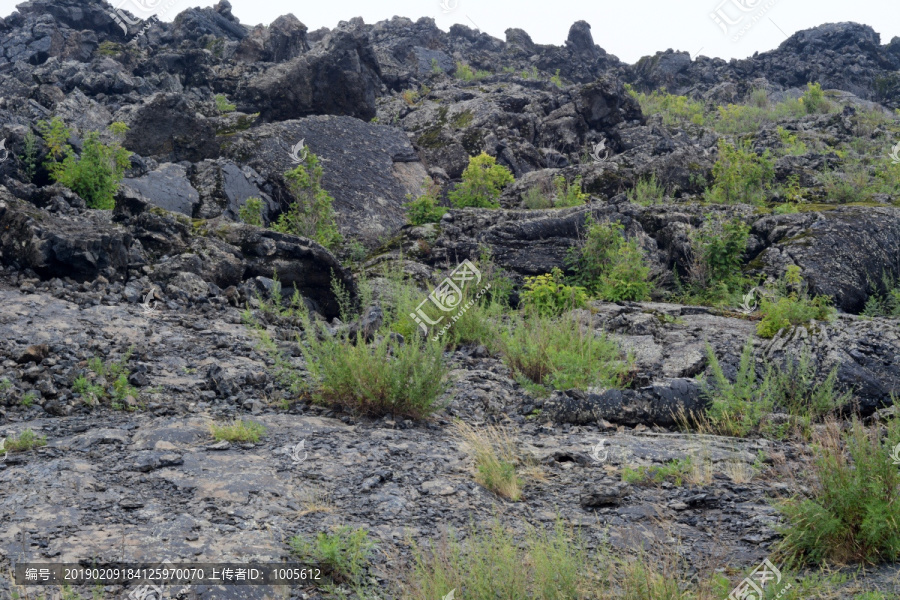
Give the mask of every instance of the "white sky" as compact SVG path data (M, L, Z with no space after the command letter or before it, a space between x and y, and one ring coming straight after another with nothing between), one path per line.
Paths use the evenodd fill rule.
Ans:
M900 0L596 0L589 2L574 0L517 0L502 2L494 0L340 0L335 2L283 0L231 0L234 14L245 24L269 23L282 14L292 13L312 30L322 27L333 27L340 21L360 16L369 24L397 15L417 19L422 16L433 17L440 28L446 30L454 23L464 23L502 39L508 27L525 29L536 43L561 45L566 38L570 24L583 19L591 24L595 42L624 61L634 63L642 56L670 48L724 58L742 58L777 47L787 35L828 22L854 21L872 26L882 37L882 45L900 34ZM170 22L177 13L191 6L213 6L217 0L113 0L117 4L140 17L140 6L160 8L172 5L161 18ZM709 15L719 9L733 22L746 15L741 25L734 26L726 36ZM761 10L760 19L737 41L730 39ZM12 12L19 0L0 0L0 15L5 16ZM453 10L444 12L441 2ZM739 5L753 10L741 12Z

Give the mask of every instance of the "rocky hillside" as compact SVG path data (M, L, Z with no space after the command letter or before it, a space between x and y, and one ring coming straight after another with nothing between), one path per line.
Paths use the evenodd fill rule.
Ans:
M884 45L871 26L833 23L793 35L776 50L729 62L667 50L627 65L595 44L588 22L575 22L563 46L541 46L517 28L500 40L459 24L443 32L430 20L350 21L312 32L293 14L254 29L240 23L225 0L210 8L184 10L170 23L141 19L98 0L29 0L0 23L0 409L0 598L132 598L136 585L38 587L13 578L17 563L299 563L321 571L322 579L282 586L170 585L162 598L400 598L693 599L745 597L755 569L767 559L779 577L761 582L766 598L900 599L900 416L895 415L900 379L900 37Z

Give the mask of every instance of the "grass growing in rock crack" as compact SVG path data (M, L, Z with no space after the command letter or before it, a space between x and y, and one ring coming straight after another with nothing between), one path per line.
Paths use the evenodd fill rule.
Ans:
M813 471L816 481L809 497L797 497L778 506L788 524L780 531L784 536L778 547L785 557L796 562L820 563L826 560L837 562L858 561L872 563L896 561L900 556L900 471L892 458L893 449L900 443L900 419L895 418L888 422L883 440L878 428L867 430L856 420L848 433L842 436L838 423L832 421L817 439L817 451L813 463Z
M878 317L895 318L900 317L900 285L894 277L887 273L882 277L882 289L871 295L868 299L862 314L868 317Z
M8 452L13 453L30 451L30 450L47 445L46 436L38 436L30 429L25 429L22 433L17 436L10 437L5 440L4 449Z
M648 206L660 204L663 202L666 193L665 186L658 182L655 174L651 174L649 178L642 178L637 181L632 189L628 191L627 196L629 201L643 206Z
M593 386L620 387L624 384L630 372L630 359L625 356L618 345L603 333L598 334L588 325L582 325L575 314L570 314L557 318L547 317L533 314L521 319L511 321L500 342L504 360L515 374L543 387L559 390L574 389L586 389Z
M499 496L515 501L521 500L522 481L517 472L517 466L520 462L515 440L508 431L492 426L473 427L461 421L457 421L454 426L456 432L466 443L475 461L476 474L475 478L478 483Z
M763 317L757 328L757 334L764 338L772 338L781 331L814 321L829 321L835 311L831 306L831 298L824 296L810 297L798 266L789 266L783 279L770 288L773 297L763 297L760 310Z
M365 576L376 543L369 539L368 533L364 528L354 529L343 525L331 533L319 532L314 539L303 536L294 536L289 542L292 554L303 560L307 560L316 564L338 584L345 583L359 590L364 587Z
M691 457L683 459L675 459L666 464L657 466L641 466L634 469L628 467L624 467L622 473L622 480L627 483L633 484L662 483L669 480L677 486L681 486L686 478L692 473L693 467Z
M210 432L214 439L218 441L241 442L248 442L257 443L266 433L266 428L262 425L252 421L236 420L229 424L225 425L210 424Z

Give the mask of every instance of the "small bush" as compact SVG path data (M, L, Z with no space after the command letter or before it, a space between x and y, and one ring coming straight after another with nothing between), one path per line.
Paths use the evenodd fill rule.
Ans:
M563 88L564 86L562 79L560 74L561 70L557 69L554 76L550 77L550 82L554 85L559 88Z
M131 359L132 351L128 350L120 360L104 362L100 357L94 357L88 361L88 370L92 373L90 378L85 374L79 375L73 383L72 391L81 395L85 403L93 404L107 398L111 399L111 406L116 410L126 409L133 410L134 407L126 405L126 401L129 397L136 399L139 394L138 390L129 384L128 379L130 372L128 364Z
M569 184L563 176L559 176L554 179L554 186L556 190L555 207L560 208L579 206L583 205L590 199L590 195L582 192L582 177L578 176Z
M531 210L548 209L553 206L552 202L545 192L540 187L536 186L528 189L523 196L523 204L525 208Z
M784 278L774 289L776 299L763 298L760 309L763 317L757 328L757 334L764 338L772 338L781 330L808 323L813 320L826 321L830 319L834 311L831 305L831 299L823 296L809 297L806 286L801 276L799 267L793 265L788 268Z
M24 139L24 147L21 159L24 174L28 182L33 182L35 176L39 165L38 162L39 149L37 137L30 128L26 133Z
M728 134L740 134L755 133L771 121L772 116L768 110L751 105L730 105L717 107L717 119L714 126L717 131Z
M25 429L19 436L15 436L5 439L4 450L11 453L24 452L29 451L35 448L42 447L47 445L46 436L38 436L30 429Z
M897 561L900 556L900 470L891 458L893 448L900 443L900 420L895 418L888 425L886 439L879 439L878 429L868 431L857 421L842 442L839 426L834 422L820 438L814 462L815 484L810 498L795 498L780 505L780 509L788 524L780 531L784 537L779 546L782 553L796 562L820 563L826 560L838 562L861 561L872 563Z
M767 150L760 157L746 143L735 146L721 139L719 145L719 157L713 168L714 185L706 192L706 201L727 204L738 203L759 204L766 200L767 192L775 178L775 165Z
M527 312L535 313L541 316L558 316L569 310L576 308L582 308L586 305L588 297L586 290L578 286L569 286L564 283L562 270L556 268L549 274L525 278L525 290L522 294L522 302Z
M249 225L260 227L264 227L263 208L263 203L261 199L251 197L246 200L244 204L239 210L239 217L241 221Z
M634 187L628 191L627 196L629 201L640 205L647 206L661 204L665 196L665 187L657 181L655 174L651 174L650 178L643 178L637 181Z
M514 181L513 175L506 167L496 164L496 159L484 152L479 155L470 158L468 166L463 173L462 180L449 194L450 202L456 207L499 208L497 201L500 195L502 188Z
M862 314L869 317L878 317L895 318L900 317L900 284L897 283L896 279L889 274L885 274L882 279L883 287L883 292L873 293L868 299Z
M467 82L485 78L490 76L492 74L488 71L480 70L474 71L468 64L461 62L457 62L454 77Z
M225 114L236 110L236 106L228 101L227 97L223 94L217 94L214 98L217 110L221 113Z
M407 210L407 218L412 225L423 225L429 223L438 223L448 210L447 208L438 205L440 190L439 186L430 180L425 182L425 193L414 200L411 195L407 196L408 203L404 205Z
M696 101L687 97L668 94L664 88L658 91L647 94L635 91L629 84L625 84L626 91L638 101L644 114L649 115L661 114L664 125L671 126L688 124L701 125L706 124L705 106L702 102Z
M266 428L261 424L251 421L236 420L229 425L218 425L212 424L210 428L212 436L218 441L241 442L248 442L257 443L266 433Z
M332 205L333 199L322 186L323 171L318 159L313 153L308 152L304 163L285 173L284 177L289 189L297 200L291 204L287 212L281 214L272 229L279 232L307 237L316 241L329 249L333 248L343 240L338 230Z
M511 321L500 342L504 359L513 372L537 384L556 390L585 389L595 386L621 387L630 371L629 361L624 357L618 345L603 334L598 335L592 330L583 328L576 318L567 316L555 319L533 315L525 319Z
M824 91L819 83L809 83L808 88L801 100L805 109L808 114L816 114L827 113L832 110L832 105L825 97Z
M50 151L46 165L48 171L53 179L72 190L84 199L91 209L111 210L115 205L115 194L129 164L130 152L122 148L120 140L127 130L127 126L122 123L113 123L110 127L110 132L118 139L110 145L102 143L98 132L91 132L85 137L80 157L68 143L71 133L59 117L54 117L50 122L42 121L38 123L38 128L44 137Z
M367 530L360 528L355 530L343 525L332 534L319 532L313 541L301 536L296 536L290 539L289 543L293 554L304 560L308 560L316 564L338 583L347 583L358 587L364 584L365 574L371 559L375 543L369 539Z
M444 380L448 372L443 355L443 345L436 341L423 339L414 331L405 342L392 337L384 338L370 347L362 334L352 337L335 337L319 329L307 317L303 316L306 338L301 347L315 390L317 401L329 405L341 406L356 413L377 416L392 414L421 419L440 409L437 402L445 388Z
M691 259L689 267L689 289L700 303L721 304L735 304L734 296L744 289L746 282L741 269L748 239L750 228L739 219L726 220L708 215L701 228L694 230L691 234Z
M652 288L649 278L650 268L646 264L640 245L634 240L626 240L623 233L624 229L620 223L596 223L589 219L587 233L577 248L571 249L567 261L574 274L572 278L576 284L582 286L601 299L614 302L619 301L640 301L648 299Z

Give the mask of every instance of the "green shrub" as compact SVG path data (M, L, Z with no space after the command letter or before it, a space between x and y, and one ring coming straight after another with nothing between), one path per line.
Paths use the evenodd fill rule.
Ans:
M425 193L414 200L411 195L407 196L408 203L404 205L407 209L407 218L412 225L423 225L429 223L438 223L441 219L448 209L438 205L440 190L439 186L430 180L425 183Z
M251 421L236 420L227 425L220 425L210 424L210 431L213 437L218 441L241 442L248 442L257 443L266 433L266 428L261 424Z
M107 398L111 399L111 406L115 409L119 410L127 408L131 410L125 403L128 397L136 399L139 394L138 390L128 383L129 370L128 365L133 352L129 350L117 361L104 362L100 357L94 357L88 361L88 369L93 375L89 378L84 374L78 376L73 383L72 391L81 395L85 403L93 404Z
M557 69L554 76L550 77L550 82L554 85L559 88L563 88L564 86L562 79L560 74L561 70Z
M548 209L553 206L552 202L540 187L536 186L528 189L523 196L523 206L528 210Z
M522 302L527 312L537 314L541 316L558 316L569 310L586 306L588 295L584 288L577 286L569 286L564 283L563 274L560 269L554 268L552 273L534 277L525 277L525 290L522 294Z
M236 110L236 106L228 101L227 97L223 94L217 94L214 98L217 110L221 113L227 113L232 112Z
M468 166L463 173L462 180L449 194L450 201L456 207L499 208L498 199L500 195L502 188L514 181L513 175L506 167L496 164L496 159L484 152L479 155L470 158Z
M743 348L734 383L727 379L712 348L708 345L707 352L711 377L701 377L700 382L703 393L710 403L705 415L696 423L715 434L743 437L755 431L782 438L787 429L763 424L763 418L777 408L786 411L792 418L787 425L807 426L850 402L851 395L836 393L837 368L832 369L824 378L818 373L808 348L796 358L789 357L781 364L767 364L761 378L755 365L752 342L748 341Z
M716 305L734 305L740 302L740 296L747 283L747 279L743 275L741 270L750 228L737 218L726 220L724 218L707 215L702 227L691 231L691 253L686 290L689 296L684 301Z
M651 174L649 178L643 178L638 180L633 188L627 192L628 201L641 205L646 206L661 204L665 196L665 187L657 181L656 174Z
M834 311L831 305L831 299L823 296L809 297L806 286L801 276L799 267L793 265L788 268L784 278L775 288L775 299L763 297L761 304L761 311L763 318L756 329L759 336L765 338L772 338L781 330L808 323L813 320L826 321L830 319Z
M480 70L474 71L468 64L458 61L456 64L456 70L453 76L463 81L472 81L488 77L492 74L488 71Z
M38 160L39 150L37 137L30 128L26 133L24 139L24 147L21 159L24 169L24 174L29 182L33 182L35 176L38 168Z
M354 529L342 525L333 534L319 532L313 541L301 536L294 536L289 542L292 554L316 564L337 583L347 583L358 588L364 585L365 574L371 560L375 544L368 536L368 532L364 528Z
M800 141L797 134L793 134L779 126L776 131L784 148L783 152L785 155L798 156L807 154L808 149L805 143Z
M85 137L80 157L68 143L71 133L59 117L54 117L50 122L42 121L38 123L38 129L44 137L50 151L46 165L48 171L53 179L72 190L84 199L90 208L96 209L109 210L115 207L115 195L129 165L131 153L122 148L120 140L128 129L124 123L114 123L109 127L111 134L118 139L110 145L102 143L98 132L91 132Z
M574 274L572 278L575 283L585 288L599 298L609 301L640 301L648 299L652 288L649 278L650 269L646 264L640 245L634 240L626 240L623 233L624 229L620 223L595 223L589 218L587 224L587 234L578 247L571 250L567 261Z
M831 103L825 98L823 89L819 83L808 83L808 88L801 100L800 100L808 114L814 114L827 113L831 111L832 107Z
M329 249L334 248L342 239L337 226L332 205L333 199L323 187L321 182L324 172L317 157L313 153L308 152L304 163L285 173L284 177L289 189L297 201L292 203L287 212L281 214L272 229L279 232L307 237L316 241Z
M46 436L38 436L30 429L25 429L19 436L15 436L5 439L4 450L11 453L24 452L29 451L35 448L42 447L47 445Z
M787 557L798 562L819 563L828 560L839 563L862 561L872 563L897 561L900 556L900 470L891 458L893 450L900 441L900 421L895 418L888 425L885 440L879 439L878 428L868 431L857 421L842 442L839 427L834 423L820 439L814 458L815 481L811 497L798 497L781 504L780 509L787 523L781 530L783 537L779 549Z
M739 105L729 104L725 106L719 106L717 110L717 119L714 125L716 131L728 134L740 134L755 133L772 120L772 115L767 109L757 107L753 105Z
M435 75L443 74L443 70L440 66L438 60L435 58L431 58L431 73Z
M246 200L244 204L239 210L239 217L241 221L249 225L260 227L264 227L263 208L263 203L261 199L251 197Z
M719 157L713 168L714 185L706 192L706 200L713 203L740 203L759 204L766 200L767 192L775 178L775 165L767 149L762 156L757 155L746 142L736 147L721 139L719 145Z
M873 294L869 296L862 314L869 317L882 317L893 318L900 317L900 287L894 277L889 274L885 273L882 278L883 284L883 292Z
M564 316L558 319L533 315L525 319L511 321L500 342L504 359L513 372L533 382L555 390L584 389L598 385L609 387L621 387L630 370L629 361L624 357L618 345L604 334L597 335L592 329L585 330L574 316Z
M578 176L569 184L563 176L559 176L554 179L554 186L556 190L555 207L560 208L579 206L584 205L590 198L589 194L583 193L582 188L582 177Z

